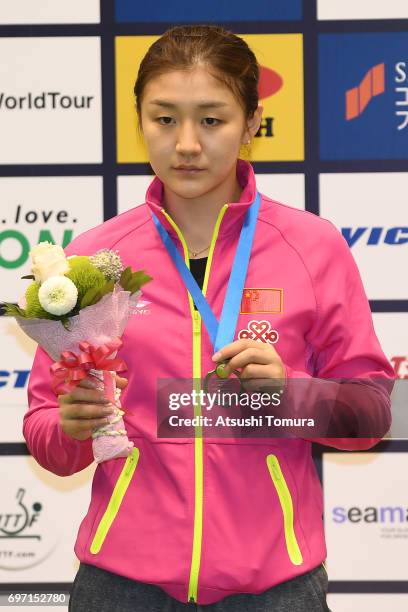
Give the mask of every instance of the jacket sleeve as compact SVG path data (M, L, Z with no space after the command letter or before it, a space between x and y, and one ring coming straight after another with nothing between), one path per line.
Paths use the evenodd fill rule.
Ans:
M294 370L286 365L287 388L296 388L296 379L317 378L310 382L307 403L320 402L321 407L326 402L333 407L333 423L355 422L359 431L372 432L373 437L315 438L311 441L346 450L361 450L370 448L385 435L391 424L391 394L395 377L394 370L382 351L374 330L371 312L358 269L347 243L338 231L330 222L326 221L326 237L307 260L313 265L308 269L316 297L316 319L307 337L310 358L308 372Z
M29 410L25 413L23 421L23 434L30 452L39 464L46 469L58 475L63 476L71 475L85 468L93 462L92 438L82 441L73 438L64 433L59 422L59 406L57 398L51 388L51 377L49 369L53 361L42 348L38 346L29 379L28 392Z
M83 441L77 440L65 434L61 427L59 419L59 405L58 400L51 387L51 375L49 369L53 361L42 348L38 347L35 356L28 384L28 398L29 408L23 418L23 434L30 453L42 467L60 476L67 476L80 471L85 468L93 462L92 438ZM65 249L67 255L83 253L83 249L77 249L77 239Z

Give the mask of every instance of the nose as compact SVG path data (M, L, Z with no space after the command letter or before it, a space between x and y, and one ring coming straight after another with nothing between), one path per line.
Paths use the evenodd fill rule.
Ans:
M196 131L192 122L185 122L180 125L177 135L176 152L182 155L195 155L201 152L201 146L200 141L197 135Z

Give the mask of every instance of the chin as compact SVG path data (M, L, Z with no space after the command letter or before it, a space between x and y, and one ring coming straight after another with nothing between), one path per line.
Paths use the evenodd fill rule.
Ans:
M211 190L211 186L205 185L202 183L198 184L198 180L195 184L193 180L184 179L179 181L171 181L167 182L167 186L176 194L181 197L188 198L199 197L204 194Z
M172 190L175 194L181 198L188 200L189 199L194 199L199 198L205 195L208 191L207 189L194 190L180 189L174 188L176 189L172 189Z

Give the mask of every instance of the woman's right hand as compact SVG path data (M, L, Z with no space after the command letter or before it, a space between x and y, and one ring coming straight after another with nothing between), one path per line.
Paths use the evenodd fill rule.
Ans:
M83 441L91 437L93 430L97 427L101 427L109 422L108 416L114 413L115 406L103 396L103 391L95 388L91 380L88 378L81 381L69 394L61 395L58 396L59 405L60 423L64 433L75 439ZM116 375L116 386L121 389L125 388L127 384L127 380Z

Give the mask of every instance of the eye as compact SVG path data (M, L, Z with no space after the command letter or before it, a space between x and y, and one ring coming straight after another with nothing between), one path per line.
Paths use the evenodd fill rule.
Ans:
M216 122L218 123L214 123L206 124L210 127L212 127L221 123L221 121L215 118L211 117L208 117L203 120L207 121Z
M159 125L169 125L171 121L171 117L164 116L156 118L158 119L155 120L161 124ZM164 120L169 120L169 122L167 122L161 123L162 118Z
M222 122L221 120L211 117L207 117L202 120L208 123L206 123L207 127L214 127ZM172 118L167 116L161 116L156 119L157 122L161 125L166 126L171 124Z

